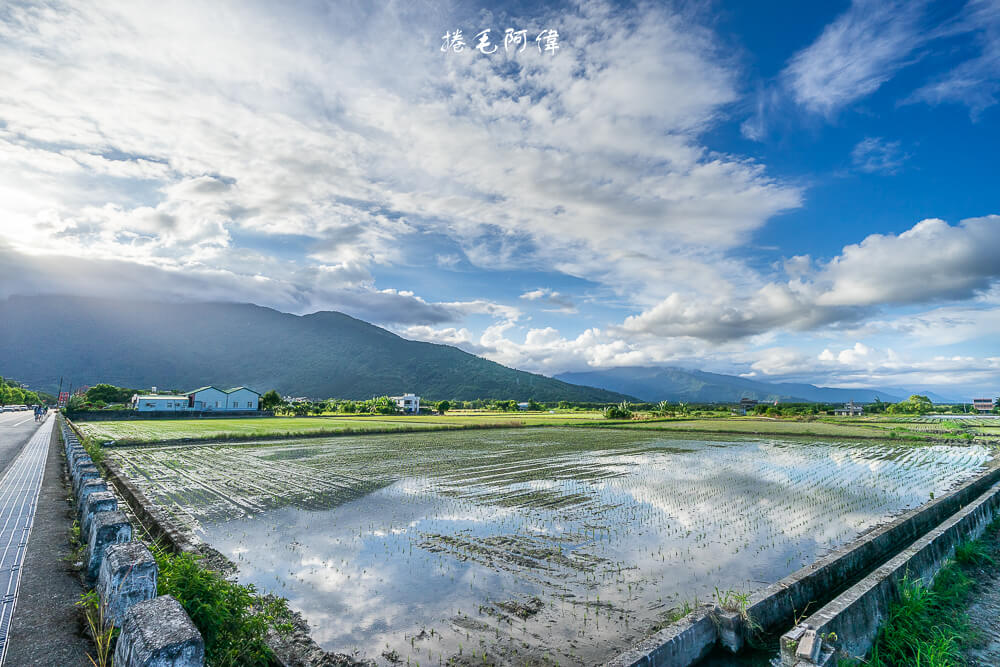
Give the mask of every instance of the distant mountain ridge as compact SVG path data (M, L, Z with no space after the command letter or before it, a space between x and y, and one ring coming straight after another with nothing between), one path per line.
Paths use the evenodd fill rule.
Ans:
M925 392L909 392L896 387L894 391L870 389L830 388L801 383L769 383L741 377L672 367L620 367L611 369L557 374L556 378L569 382L585 384L636 396L645 401L722 402L735 402L744 397L764 401L841 403L847 401L870 402L876 399L886 402L895 402L905 399L912 393L929 394ZM937 402L950 402L936 394L930 394L931 400Z
M283 394L360 399L412 391L429 400L490 398L546 401L617 402L635 398L600 388L586 387L506 367L446 345L407 340L389 331L338 312L326 311L300 316L250 304L224 303L161 303L73 297L26 298L14 296L0 302L0 372L29 383L33 389L56 392L59 377L76 386L101 382L136 388L186 389L209 384L220 386L246 385L261 392L274 388Z

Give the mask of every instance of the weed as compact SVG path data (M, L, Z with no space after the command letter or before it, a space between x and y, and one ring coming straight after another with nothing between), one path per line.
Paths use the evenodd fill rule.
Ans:
M976 541L968 540L956 546L954 558L959 563L963 565L975 565L979 566L987 564L992 565L996 564L995 560L985 545L980 541Z
M971 630L962 608L974 582L953 562L945 566L937 575L934 586L928 589L921 580L902 579L899 601L891 605L886 622L880 629L868 663L873 667L888 667L892 665L918 665L930 667L948 667L962 663L961 645L970 638Z
M117 631L110 618L106 616L107 609L106 604L101 601L96 591L92 590L81 595L76 605L84 608L88 628L95 644L96 652L96 657L88 654L88 658L94 667L108 667L110 663L111 649Z
M266 632L273 626L282 633L292 629L287 620L290 614L284 599L259 596L252 585L245 586L228 581L216 572L202 568L197 558L187 553L173 554L157 549L154 553L159 567L158 594L168 594L174 596L186 610L204 639L207 663L219 667L266 667L275 657L266 642Z

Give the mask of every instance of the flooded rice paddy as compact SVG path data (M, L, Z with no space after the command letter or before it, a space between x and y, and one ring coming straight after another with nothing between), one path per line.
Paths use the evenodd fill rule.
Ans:
M897 513L920 504L982 468L990 458L986 448L788 441L772 439L713 440L687 439L629 430L539 429L348 437L233 446L138 448L114 451L127 474L192 532L237 562L240 581L283 596L310 621L315 639L326 649L372 659L381 664L596 664L659 628L684 602L711 601L715 589L751 592L770 584Z

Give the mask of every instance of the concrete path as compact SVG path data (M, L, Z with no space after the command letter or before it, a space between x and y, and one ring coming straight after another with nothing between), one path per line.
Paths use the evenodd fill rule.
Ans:
M8 466L0 482L0 664L4 661L7 651L7 641L12 617L15 610L21 575L21 569L35 512L37 497L40 489L55 419L51 415L41 426L35 425L35 432L20 452ZM33 414L30 418L34 425Z
M53 442L48 452L42 484L22 570L18 599L8 640L8 651L5 665L34 666L89 667L87 653L94 651L93 644L84 634L84 621L80 608L75 605L83 591L79 576L70 559L69 533L74 519L66 483L66 466L62 448ZM48 418L55 423L55 415Z

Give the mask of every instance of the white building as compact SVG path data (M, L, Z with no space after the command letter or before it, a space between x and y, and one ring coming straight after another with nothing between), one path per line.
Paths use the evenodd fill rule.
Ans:
M406 414L415 414L419 413L420 405L420 397L410 393L399 396L389 397L394 401L397 407L397 409Z
M133 408L140 412L163 411L242 411L258 411L260 394L245 387L237 387L226 390L221 390L211 385L186 392L182 395L164 395L160 394L136 395L132 398Z
M227 398L226 409L233 410L257 410L259 405L260 394L243 386L229 389L225 391Z
M856 404L852 401L850 401L843 406L843 408L835 409L833 414L840 416L862 416L864 412L863 406Z
M132 407L139 412L166 411L175 411L188 410L188 397L180 395L167 395L157 394L141 395L137 394L132 397Z

